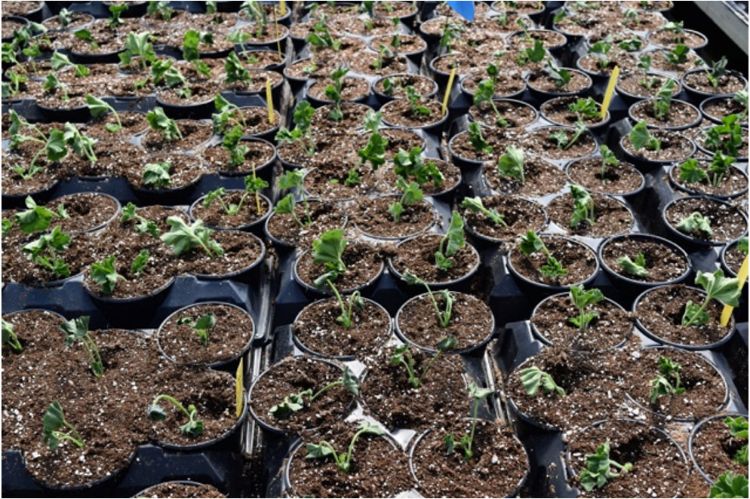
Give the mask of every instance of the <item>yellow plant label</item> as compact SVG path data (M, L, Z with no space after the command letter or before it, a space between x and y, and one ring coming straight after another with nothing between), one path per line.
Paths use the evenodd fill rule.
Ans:
M272 94L272 87L270 79L266 79L266 97L268 113L268 117L269 123L274 124L274 108Z
M748 277L749 266L750 264L747 255L744 259L737 276L738 278L740 290L743 288L746 281ZM727 326L731 318L733 310L733 307L729 305L725 305L722 311L720 322L721 326Z
M604 96L604 98L601 107L601 112L600 114L602 118L606 117L612 99L614 94L615 88L620 72L619 66L616 66L612 71L610 77Z
M453 85L456 73L456 69L454 66L451 70L449 77L442 104L442 113L445 114L448 107L448 103Z
M242 414L244 407L244 355L240 359L240 361L236 373L236 383L235 387L236 395L236 417L239 418Z

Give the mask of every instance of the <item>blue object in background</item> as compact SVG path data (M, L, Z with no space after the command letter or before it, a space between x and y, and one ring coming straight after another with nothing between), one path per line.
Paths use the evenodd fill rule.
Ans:
M463 1L459 0L455 0L453 1L448 1L447 4L456 12L469 21L473 21L474 17L474 0Z

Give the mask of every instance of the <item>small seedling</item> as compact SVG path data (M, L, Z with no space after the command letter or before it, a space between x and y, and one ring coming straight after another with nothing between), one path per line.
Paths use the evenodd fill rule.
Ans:
M14 353L19 353L24 349L14 329L14 325L13 324L2 319L2 342L3 346L8 345Z
M419 285L424 286L435 311L437 322L443 329L449 326L452 318L452 308L454 300L453 294L447 290L443 290L433 293L428 283L408 271L403 277L404 281L411 285ZM443 308L441 309L436 296L440 296L443 302Z
M52 272L58 278L68 278L71 274L70 269L65 261L58 255L68 249L71 240L71 236L60 229L59 226L55 226L52 231L23 246L22 251L33 263Z
M555 85L558 89L564 88L572 79L572 74L569 70L562 68L558 67L552 60L548 60L545 68L545 72L553 81Z
M590 52L594 57L596 61L597 68L602 72L606 71L609 67L611 63L609 57L609 53L612 47L612 44L603 40L601 40L591 45Z
M630 132L629 135L630 142L637 151L645 148L647 151L659 151L661 148L661 141L655 137L650 133L646 122L642 120L635 125Z
M150 259L150 253L147 249L142 249L136 256L131 263L130 270L130 274L134 276L138 276L144 269L148 263Z
M591 97L584 98L586 99L581 98L577 99L568 105L568 110L576 114L578 121L582 121L584 119L600 120L600 108L598 103Z
M116 267L115 256L110 256L99 262L92 263L90 267L90 274L93 281L100 286L103 294L109 296L113 294L118 280L124 279L124 277L118 273Z
M633 469L632 463L628 462L621 464L615 461L610 458L610 447L609 440L603 444L598 446L595 453L586 455L586 467L581 471L579 479L581 485L585 491L590 492L595 489L599 489L603 487L610 481Z
M97 119L106 114L111 112L117 123L107 123L104 128L111 133L115 133L122 129L122 124L119 115L111 105L99 98L89 94L85 98L86 103L92 116Z
M379 426L363 420L351 440L346 452L338 453L332 445L325 441L321 441L317 444L313 444L307 443L306 448L307 452L306 459L317 459L333 457L337 467L341 471L345 473L349 472L351 468L353 452L356 442L360 436L366 434L379 436L386 432Z
M341 40L334 38L331 34L328 28L327 23L325 18L322 18L313 25L312 32L307 35L306 40L310 45L316 49L322 49L326 48L331 49L335 52L338 52L341 48L342 44Z
M494 88L495 84L493 79L486 79L481 81L480 81L474 94L473 103L475 106L480 107L485 103L489 104L494 112L496 117L495 122L497 126L502 128L510 126L510 124L506 118L500 112L497 107L494 98Z
M436 361L447 351L455 348L457 344L457 339L451 336L446 336L437 343L436 348L437 352L426 362L421 372L416 369L416 363L408 344L401 345L395 348L389 360L391 366L396 366L403 365L407 372L408 382L411 387L416 389L420 388L423 384L427 374Z
M681 384L681 379L680 372L683 368L680 364L665 356L660 356L658 363L658 373L656 377L650 381L651 392L650 393L650 400L653 405L660 397L670 395L679 395L684 393L686 389Z
M608 177L610 168L615 168L621 165L618 159L609 147L605 145L600 145L601 161L601 167L599 175L601 179L606 181Z
M296 393L285 396L279 404L272 406L268 414L278 419L283 419L287 418L293 414L302 410L306 407L310 407L314 401L327 392L335 387L342 386L351 394L355 396L359 396L359 386L357 378L348 367L345 367L342 376L333 381L328 383L315 392L311 387Z
M673 94L673 90L675 85L675 81L671 79L667 79L662 85L657 93L652 105L652 112L657 119L664 121L668 119L670 115Z
M710 318L706 310L709 304L712 300L716 300L723 305L728 305L736 308L739 304L739 299L741 292L738 277L727 278L721 269L718 269L712 273L699 271L695 279L695 284L700 286L705 291L706 295L703 303L699 305L689 300L686 304L682 319L682 325L687 327L692 326L701 326L707 324Z
M423 104L424 100L423 96L419 93L418 93L414 87L410 85L404 88L409 105L409 111L413 117L418 117L431 116L431 109Z
M100 378L104 372L104 365L97 345L89 331L89 316L81 316L75 319L63 321L60 325L60 329L65 335L65 345L68 347L75 343L80 343L86 351L89 359L89 367L96 378Z
M177 399L167 394L160 394L155 397L147 409L147 413L150 419L157 421L162 421L166 419L167 415L166 409L158 403L165 401L187 417L189 421L179 426L180 430L184 435L195 438L201 435L204 430L204 424L202 420L198 419L197 409L194 404L189 404L187 408Z
M306 151L309 156L313 156L316 151L316 145L311 134L311 128L312 118L315 112L314 108L310 105L308 101L301 101L296 107L293 114L295 126L291 131L286 128L280 128L275 137L279 144L293 143L299 140L303 141Z
M599 312L591 308L603 300L605 295L598 289L585 290L581 284L571 287L569 294L570 299L578 311L578 315L574 317L569 318L568 322L579 328L579 332L583 333L594 319L598 318Z
M63 204L60 204L57 212L46 207L38 205L31 196L27 196L25 200L25 205L27 209L16 213L12 219L24 233L29 234L47 230L53 219L69 218Z
M333 82L326 86L324 91L326 97L333 102L333 106L328 115L331 120L338 122L343 120L344 116L343 111L341 106L342 100L343 84L343 80L349 69L345 67L339 67L331 73L330 78Z
M381 112L368 111L364 121L364 127L370 134L367 144L362 148L357 151L363 165L369 161L373 170L377 170L381 165L385 163L385 153L388 146L389 142L384 136L379 133L382 116Z
M149 234L155 237L159 237L160 233L156 222L145 218L137 213L137 208L133 203L129 202L122 210L121 222L126 223L133 221L137 222L135 226L136 232L143 234Z
M668 62L673 65L680 65L686 63L688 60L688 56L690 49L686 45L682 44L677 44L672 50L664 52L665 57Z
M532 397L537 395L541 389L543 393L562 397L566 395L565 390L557 384L550 374L541 370L535 366L522 369L519 373L522 385L527 394Z
M543 61L546 55L546 51L541 40L535 39L533 45L533 46L522 49L516 61L521 65L525 65L529 63L537 63Z
M304 220L300 220L295 211L296 201L293 193L289 193L278 201L274 208L274 212L280 214L290 214L296 223L303 228L307 226L312 222L309 207L307 196L303 193L303 197L302 201L305 214ZM304 175L301 170L291 170L280 176L277 182L277 187L281 192L293 189L302 190Z
M97 160L93 148L96 142L94 139L80 132L80 131L76 126L71 123L65 123L63 131L63 138L65 145L71 148L77 156L83 159L87 159L91 164L95 164Z
M748 255L748 236L744 236L739 239L737 243L737 247L740 252L746 256Z
M724 419L724 423L727 427L733 439L746 442L748 441L748 418L741 416L735 417L727 417ZM748 444L744 443L736 452L732 459L739 464L744 466L748 466Z
M741 474L736 474L730 470L718 476L710 489L709 498L743 498L748 497L748 478Z
M163 162L149 163L145 163L142 173L142 177L143 185L155 189L162 189L168 187L171 182L170 172L172 165L168 160Z
M355 310L359 311L363 310L365 304L359 291L354 291L345 301L342 297L334 283L328 280L326 282L328 286L334 294L341 310L341 314L336 317L336 322L346 329L351 329L353 322L353 314Z
M617 259L617 263L625 274L646 279L649 275L646 259L643 253L639 252L633 260L627 255L621 257Z
M575 125L573 135L569 136L567 131L561 129L550 133L549 138L555 143L558 148L565 150L570 149L588 130L586 126L582 121L578 121Z
M402 215L407 208L418 204L422 202L424 198L423 192L415 181L408 183L401 177L397 177L396 184L397 189L402 193L398 201L391 203L388 208L388 211L394 222L399 223Z
M629 52L636 52L642 49L643 44L640 38L633 36L635 37L623 39L618 43L618 47L622 50Z
M182 139L183 136L175 120L168 118L161 107L156 107L145 115L151 129L159 133L166 141L170 142Z
M736 158L740 156L740 152L743 145L743 138L745 134L740 124L740 116L736 114L731 114L722 118L722 123L708 129L705 136L705 147L713 152L719 152Z
M193 330L200 343L205 346L208 345L210 337L210 332L216 325L217 321L216 316L212 313L207 313L194 320L192 317L183 317L178 320L176 324L188 324Z
M75 426L70 423L66 420L62 406L58 401L54 401L48 407L43 416L43 440L51 450L56 450L62 441L68 441L80 448L84 447L85 443Z
M441 188L444 181L444 176L437 166L435 162L429 159L424 160L421 155L423 151L421 147L413 147L408 153L401 148L393 158L394 167L393 170L395 174L407 181L414 180L420 187L430 182L437 188Z
M123 24L121 17L123 13L128 9L127 3L117 3L109 6L109 11L111 15L109 22L109 28L115 29Z
M197 220L192 225L187 225L182 218L175 216L169 216L166 221L170 228L170 230L160 236L161 240L171 247L176 255L181 255L195 249L199 248L212 258L223 256L224 250L218 242L211 238L213 231L205 226L201 220Z
M218 112L211 115L214 127L214 131L218 134L223 135L235 125L238 120L243 129L246 127L246 122L243 115L238 106L226 100L221 94L217 94L214 100L214 106Z
M497 166L499 175L503 177L514 179L523 184L525 183L524 160L524 154L523 150L514 146L510 146L506 148L506 152L499 158Z
M441 238L438 249L434 255L436 267L443 271L448 271L454 266L453 258L459 251L465 247L464 224L459 212L453 210L449 227L446 234Z
M162 20L167 21L171 19L174 14L174 9L169 5L170 1L160 0L152 0L148 2L147 13L148 16L161 18Z
M584 224L589 226L593 226L596 220L595 213L595 205L592 196L582 186L575 184L570 184L570 192L573 199L573 211L570 222L571 228L579 228Z
M521 239L519 245L519 249L523 255L528 257L535 253L542 253L547 259L545 264L540 267L539 271L542 276L554 280L558 280L568 274L568 270L564 267L560 261L552 255L540 237L533 231L529 231Z
M726 74L726 67L728 62L727 57L723 56L717 61L713 62L710 70L706 74L707 79L713 88L718 88L723 76Z
M332 229L325 232L317 239L312 242L312 250L313 262L324 267L324 273L317 277L314 282L316 287L321 288L325 285L326 281L335 282L340 275L346 271L346 266L342 258L344 252L348 243L345 237L342 229Z
M690 215L684 218L677 224L676 228L680 231L684 233L698 237L703 237L710 238L714 234L710 224L710 220L699 212L692 212Z
M481 198L477 196L478 197L465 197L461 204L461 207L475 213L480 213L486 217L496 225L499 225L504 227L508 227L503 215L499 213L493 208L491 209L484 206Z
M478 122L472 122L468 127L468 131L467 131L470 142L477 153L489 155L493 153L493 148L484 138L481 127Z
M152 35L148 32L135 33L130 32L127 36L125 44L125 50L118 54L121 64L125 66L130 66L133 60L137 61L139 68L143 70L154 63L157 59L151 40Z
M458 438L450 433L444 436L444 441L446 448L446 453L449 455L456 451L460 451L466 461L471 460L474 456L473 444L475 435L476 426L478 422L478 411L481 401L493 393L493 389L481 388L473 382L469 384L469 395L472 401L471 418L471 429L468 435L462 435Z

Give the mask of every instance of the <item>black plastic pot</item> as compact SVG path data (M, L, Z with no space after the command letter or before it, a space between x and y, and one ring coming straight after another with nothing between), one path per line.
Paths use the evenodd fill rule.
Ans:
M297 247L288 241L279 239L272 235L269 229L269 223L274 214L272 209L270 216L266 218L264 225L264 231L265 235L271 242L275 250L291 251ZM346 228L348 221L348 217L346 213L342 211L343 217L343 223L341 224L341 228ZM311 199L310 202L315 201L319 201Z
M193 194L203 175L202 173L189 183L181 187L161 189L149 189L143 188L131 183L130 186L135 193L142 204L158 204L173 205L186 204L189 200L193 198Z
M720 255L720 261L721 267L726 275L732 277L736 277L737 273L729 266L726 260L726 255L729 250L737 245L739 240L735 240L726 244L721 250ZM743 286L743 294L747 294L747 288Z
M716 153L716 151L710 149L705 145L705 141L698 137L694 142L699 150L708 156L713 157ZM740 156L739 153L735 159L736 162L748 162L748 157L744 156ZM748 131L747 127L742 126L742 135L744 140L747 140ZM705 135L711 127L703 127L701 130L701 134Z
M331 300L336 298L323 298L308 304L298 313L293 322L292 327L292 339L295 347L304 353L312 357L337 361L346 362L355 361L356 357L353 355L327 356L309 347L303 342L299 338L295 333L295 324L297 324L300 317L305 309L323 302ZM390 315L384 307L375 301L368 298L362 298L365 302L378 308L390 319ZM391 336L393 332L393 320L389 322L387 338Z
M674 163L669 169L668 174L671 186L676 190L684 192L690 196L695 196L708 195L696 189L690 189L689 184L686 186L676 181L678 180L680 163ZM709 196L723 200L727 200L739 197L748 192L747 181L748 174L741 168L733 164L730 169L736 174L745 177L746 183L744 189L723 195L712 194Z
M173 119L210 119L212 114L215 110L213 97L207 97L204 101L182 105L173 104L161 99L158 91L156 97L156 105L162 107L166 115Z
M732 95L730 92L729 94L720 92L714 93L707 93L690 87L686 82L687 76L698 72L705 72L709 70L705 68L696 68L685 72L682 76L680 82L688 95L697 101L703 100L709 97L723 95ZM744 84L743 88L747 88L747 79L739 72L732 70L726 70L727 74L735 76L745 83Z
M533 110L534 118L527 126L534 124L539 118L539 111L532 105L522 100L508 99L497 99L493 98L493 100L497 105L497 103L508 102L518 106L523 106L530 110ZM468 115L467 115L470 121L482 123L474 116L472 112L475 108L473 105L469 110Z
M25 17L10 15L12 16L3 16L2 18L3 22L13 21L19 24L24 26L28 24L28 19L24 18ZM2 38L2 43L8 43L12 41L13 37L8 37Z
M60 181L55 179L49 186L39 190L21 194L10 194L2 193L2 202L3 208L16 208L25 206L25 198L31 195L37 203L42 203L47 202L50 198L52 193L56 188Z
M255 322L250 314L244 309L236 305L229 303L217 301L211 301L207 302L200 302L180 308L169 315L162 321L155 335L157 346L161 355L176 364L176 360L165 352L162 347L160 341L162 330L165 324L173 317L179 313L192 308L198 305L217 305L231 307L237 309L247 316L253 325L253 331L255 331ZM195 366L221 369L233 364L249 350L253 341L253 334L240 351L235 352L230 357L206 364L202 363L194 363L178 364L185 366Z
M643 291L657 286L678 284L683 282L688 279L692 272L691 267L691 261L687 253L679 246L668 240L655 235L649 234L632 233L631 234L612 236L599 245L597 254L601 267L609 278L616 285L617 289L622 291L629 295L643 292ZM620 273L610 267L603 257L604 251L609 244L622 239L633 239L650 240L669 247L674 251L680 254L684 260L687 268L683 274L673 279L667 281L651 282L646 282L635 280Z
M621 163L618 167L619 169L628 168L640 176L641 180L639 187L629 192L617 193L598 191L591 189L591 191L606 195L621 197L626 200L636 198L643 192L646 187L646 179L641 171L626 163ZM565 173L571 183L575 183L575 182L569 172L572 165L582 160L578 159L569 162L565 167Z
M121 320L125 322L132 322L132 315L134 310L138 310L140 314L145 314L152 313L165 299L176 280L173 276L168 281L156 289L145 295L126 298L118 298L110 296L105 296L91 290L84 282L83 287L86 293L99 310L114 320Z
M492 247L496 248L502 252L506 251L506 244L511 243L513 239L499 239L485 235L477 231L473 226L469 224L464 216L465 224L465 229L467 233L472 239L473 244L481 249ZM544 228L546 229L549 223L549 218L544 206L533 200L524 197L511 195L520 201L529 205L532 205L537 209L541 210L544 216ZM537 232L542 232L542 230L538 230Z
M309 91L309 87L308 86L305 93L305 97L310 103L313 107L318 108L329 104L333 104L333 101L326 98L319 98L312 95ZM356 78L358 80L364 81L368 83L368 93L356 99L352 100L342 100L342 102L352 102L362 104L366 104L370 96L371 89L369 83L365 78L351 76L350 79Z
M450 114L447 109L439 121L429 123L424 125L407 127L392 123L389 123L384 117L383 123L388 126L394 128L401 128L410 130L421 131L435 135L439 137L447 127ZM385 104L383 107L387 106L389 104Z
M516 99L520 99L522 95L523 95L527 88L527 82L523 79L523 86L520 90L509 92L511 93L503 94L494 93L493 100L498 99L507 99L511 100ZM474 92L467 89L464 85L465 80L469 76L465 76L459 79L458 84L460 92L471 102L473 102Z
M532 97L536 98L540 101L545 101L552 98L567 96L586 96L591 90L593 86L593 81L589 75L579 70L572 68L567 69L572 72L577 72L583 75L588 79L589 83L586 87L578 91L572 92L562 92L558 91L550 92L535 88L529 81L529 76L526 77L527 86Z
M380 105L383 105L395 98L382 93L376 90L377 84L381 81L387 78L392 78L402 76L422 76L420 75L413 75L405 73L398 73L394 74L378 77L372 81L371 87L371 91L377 99ZM433 80L431 80L433 84L433 90L423 96L423 97L432 99L437 93L439 88L437 83ZM429 78L423 76L424 80Z
M260 246L261 250L259 256L254 261L244 268L237 271L219 275L195 273L194 276L200 279L210 281L218 281L231 280L250 284L257 283L260 275L263 271L263 263L265 259L267 250L265 245L261 239L254 234L249 233L256 241ZM231 230L223 232L240 232L243 234L249 234L246 232Z
M189 486L197 487L201 487L205 485L205 484L190 480L172 480L165 482L159 483L142 490L133 496L134 498L151 497L149 494L151 494L151 490L159 486L164 485Z
M570 126L569 123L555 121L549 117L545 109L546 106L550 106L554 104L554 101L562 99L566 99L566 97L559 97L548 100L541 105L539 111L542 118L554 125L561 126ZM586 127L593 132L597 132L609 124L612 115L607 110L605 117L596 123L590 124L586 124Z
M669 285L657 286L641 293L635 300L633 304L632 310L638 329L651 339L662 345L690 351L717 350L729 341L735 332L735 320L732 316L728 325L729 332L720 340L710 344L690 345L677 343L664 339L654 332L649 330L641 321L637 315L637 310L638 306L645 296L655 290L674 285ZM702 290L691 286L690 288L699 292L705 294Z
M72 51L70 53L71 62L85 64L106 64L119 63L119 54L123 52L124 48L109 52L97 53L80 53Z
M453 142L461 135L468 132L462 131L452 136L448 141L448 150L450 154L451 162L461 169L462 173L467 172L478 171L488 161L484 161L467 158L458 154L453 151Z
M615 87L617 93L620 97L627 105L631 105L639 101L644 99L646 97L634 95L623 90L620 86L619 80ZM677 86L678 92L673 96L679 95L682 91L682 86L678 79L670 78L674 81ZM656 76L665 77L665 75L656 73L647 73L647 76Z
M661 209L660 214L660 220L666 231L668 237L687 249L706 249L713 246L719 246L727 243L727 241L711 240L704 240L693 237L680 231L669 222L666 215L669 208L676 203L682 202L688 199L705 198L713 202L730 207L738 212L745 221L745 225L747 225L747 216L740 210L729 203L715 198L711 198L703 196L688 196L674 199Z
M683 131L695 127L701 122L703 117L702 114L698 108L687 102L674 99L671 104L684 105L694 109L696 113L696 119L689 123L684 125L674 126L667 125L663 126L656 126L648 122L647 123L648 128L672 131ZM652 98L653 99L646 99L632 104L628 109L628 115L630 119L637 123L639 121L635 115L633 109L638 106L649 106L657 100Z
M272 64L264 67L265 70L273 71L281 73L286 66L290 58L288 54L284 54L284 58L282 62L277 64ZM249 48L237 54L242 61L249 54L260 52L267 52L278 53L278 50L274 49L258 48Z
M69 108L53 108L45 106L36 101L36 106L39 110L49 121L56 122L85 122L89 120L91 116L89 108L85 105Z
M662 167L667 164L675 162L675 159L655 160L651 160L641 156L637 156L630 152L624 145L624 141L627 135L622 135L619 140L619 146L628 161L638 168L643 173L653 171ZM692 157L696 150L696 146L694 142L686 137L682 136L692 144L692 151L684 158L679 159L676 161L682 161L687 158Z
M264 195L259 193L259 196L265 204L267 209L266 213L252 222L240 225L240 226L229 227L206 225L211 228L218 230L237 230L251 232L257 235L263 235L263 228L272 211L273 206L270 200ZM192 221L197 220L193 212L196 206L202 203L206 196L204 195L192 203L189 208L188 213ZM254 196L250 193L245 202L250 204L254 204ZM244 192L244 190L238 189L230 189L225 191L228 194L235 192Z
M405 334L401 329L399 325L399 320L402 312L407 305L415 300L424 298L428 293L424 293L413 297L406 301L399 309L394 320L396 334L402 341L423 351L433 354L437 353L437 349L431 346L427 346L417 343ZM479 342L460 349L450 350L445 353L453 354L464 354L473 352L477 352L486 346L493 337L495 333L495 320L494 315L488 307L490 314L491 320L488 334ZM472 295L468 295L475 298L479 299Z
M721 124L721 117L717 117L710 114L705 110L706 106L711 103L715 101L727 99L731 99L733 97L730 95L718 95L709 97L702 101L699 106L701 112L704 117L710 121L717 124ZM742 122L742 125L746 127L748 123L746 115L745 118Z
M310 298L319 298L333 296L328 288L318 288L311 284L304 281L299 275L297 271L297 267L302 257L311 250L306 250L297 257L292 268L294 281L301 287L305 295ZM385 264L381 261L380 269L378 273L367 282L352 288L339 289L340 294L349 294L359 290L364 295L370 290L375 287L375 283L380 279L385 269Z
M254 48L266 48L276 50L278 51L280 45L282 53L286 51L287 39L289 36L289 31L287 27L280 23L279 24L280 29L277 36L271 40L260 42L244 42L240 45L242 50L246 50ZM289 15L290 11L286 14ZM251 25L247 26L251 28Z
M277 157L276 147L270 142L261 138L243 138L240 140L251 142L261 142L266 144L273 149L274 153L271 159L270 159L265 163L255 168L255 174L259 177L269 182L269 184L273 174L273 166L277 160L278 156ZM238 170L240 171L222 170L219 171L220 175L228 177L245 176L252 174L252 169L248 170Z
M694 446L695 438L701 430L704 425L716 419L724 419L728 417L737 417L739 416L747 418L747 414L743 414L736 412L728 412L724 413L718 414L704 418L695 425L690 433L688 440L688 453L691 461L694 467L709 484L714 484L714 479L709 476L701 467L695 457Z

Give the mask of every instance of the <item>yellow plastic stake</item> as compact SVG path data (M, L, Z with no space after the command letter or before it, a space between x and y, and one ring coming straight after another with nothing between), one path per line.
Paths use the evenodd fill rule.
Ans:
M737 275L739 283L738 284L741 291L746 281L748 277L748 273L750 264L748 257L746 255ZM720 322L721 326L727 326L731 318L733 311L733 307L729 305L725 305L722 311Z
M272 87L270 79L266 79L266 96L268 115L268 119L270 124L274 124L275 119L274 112L272 93Z
M236 383L235 387L236 401L236 417L239 418L242 414L244 407L244 355L240 360L236 373Z
M286 1L284 0L280 0L280 12L282 16L285 16L287 11Z
M451 70L445 93L442 104L442 112L444 115L447 111L449 99L454 81L456 73L456 69L454 66Z
M616 66L612 71L610 77L604 96L604 98L601 106L601 110L600 117L605 118L609 108L615 89L616 83L618 79L620 72L619 66Z

